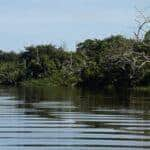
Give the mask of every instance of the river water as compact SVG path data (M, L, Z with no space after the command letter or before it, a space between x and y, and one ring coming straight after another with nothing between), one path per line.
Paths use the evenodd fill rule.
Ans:
M35 87L21 88L8 88L1 87L0 90L0 150L77 150L133 150L150 149L150 92L146 92L137 91L131 92L97 91L81 89L61 88Z

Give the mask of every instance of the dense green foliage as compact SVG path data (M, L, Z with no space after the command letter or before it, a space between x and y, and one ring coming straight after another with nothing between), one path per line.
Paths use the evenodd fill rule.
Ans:
M96 39L93 40L89 39L84 41L78 44L75 52L66 51L61 47L57 47L51 44L47 45L31 46L25 47L25 51L18 54L11 52L5 53L7 52L0 51L0 83L2 84L13 85L35 83L51 85L73 86L75 85L93 87L98 87L100 88L109 86L113 86L116 88L128 87L132 87L138 85L150 85L150 66L149 61L150 55L150 30L145 35L143 41L137 41L133 39L128 39L120 35L110 37L102 40Z

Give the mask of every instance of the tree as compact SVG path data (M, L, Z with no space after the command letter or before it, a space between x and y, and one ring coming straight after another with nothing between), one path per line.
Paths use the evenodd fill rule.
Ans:
M150 45L150 30L148 31L147 31L144 37L144 41L143 39L144 43L145 43Z
M145 30L146 25L150 24L150 17L149 16L145 16L144 12L136 8L137 11L139 15L137 19L134 20L137 22L137 30L138 31L134 32L135 37L137 42L141 42L139 41L143 40L143 34L144 36L146 31Z

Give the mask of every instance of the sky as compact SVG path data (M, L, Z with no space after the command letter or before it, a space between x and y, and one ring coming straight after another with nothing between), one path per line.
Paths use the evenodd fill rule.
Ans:
M58 46L65 45L68 50L74 50L76 44L89 38L94 39L96 38L101 39L107 37L111 35L122 34L127 37L132 37L133 33L136 29L135 19L137 14L135 7L136 7L145 11L146 15L150 15L150 0L0 0L0 49L8 51L12 50L18 52L23 51L25 46L43 44L47 44L51 43Z

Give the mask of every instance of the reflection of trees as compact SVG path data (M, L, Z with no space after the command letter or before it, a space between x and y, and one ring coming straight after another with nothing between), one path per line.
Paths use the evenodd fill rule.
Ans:
M21 100L16 107L24 110L25 115L37 115L41 117L52 119L62 119L63 115L63 112L68 112L67 115L71 112L79 112L79 114L90 114L91 116L98 115L113 115L115 116L123 114L126 118L148 120L150 119L149 114L150 103L144 99L145 97L149 97L149 95L142 92L142 93L139 92L126 90L117 92L109 90L107 91L101 91L101 93L98 91L90 91L82 89L59 88L35 88L32 87L28 88L15 88L7 89L8 94L15 96L17 100ZM93 121L84 121L80 120L81 121L75 120L77 124L85 124L95 128L109 128L121 130L126 130L125 126L115 125L111 125L111 122L105 122L105 120L99 121L101 120ZM73 106L76 108L64 109L63 107L65 103ZM60 103L60 107L56 109L54 108L52 102ZM43 108L40 103L47 102L53 106L49 107L46 103ZM53 111L62 112L62 116L55 115ZM147 129L143 132L147 133ZM141 114L136 112L141 111ZM97 111L98 108L101 111Z

